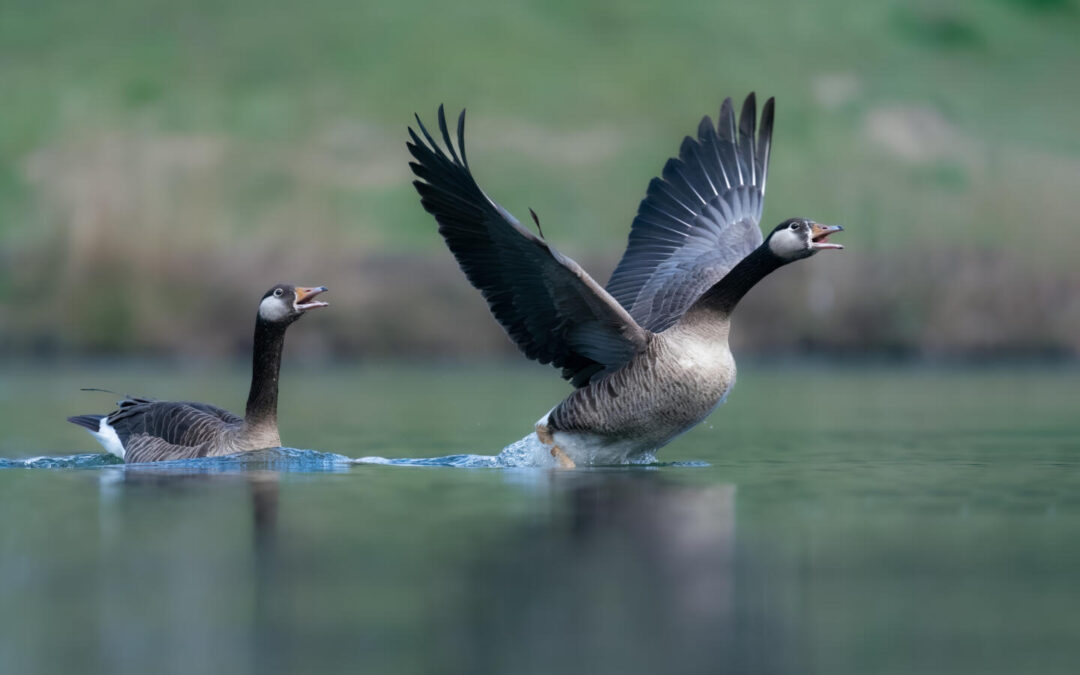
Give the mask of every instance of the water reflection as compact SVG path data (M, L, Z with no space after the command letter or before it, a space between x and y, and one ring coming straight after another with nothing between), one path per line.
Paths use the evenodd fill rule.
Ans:
M207 515L216 503L244 498L249 545L238 546L234 539L219 549L204 536L221 530L221 522L200 532L197 519L183 517L164 527L156 545L141 545L137 559L123 560L102 591L99 620L102 664L110 672L138 672L161 654L173 654L187 671L229 668L262 673L375 662L392 671L419 667L428 672L588 672L592 673L773 672L786 671L792 643L788 631L746 608L759 607L764 588L737 545L736 490L734 485L689 486L652 471L530 472L513 479L535 499L536 509L507 522L497 535L455 557L444 554L455 546L455 532L444 532L425 549L398 552L392 561L430 576L401 585L388 576L390 595L360 594L351 609L320 608L309 594L348 587L357 580L318 577L317 569L335 565L321 557L339 550L323 539L319 558L280 533L280 519L295 506L281 500L281 475L267 471L226 474L193 474L129 468L106 486L102 522L118 519L104 545L128 548L141 513L153 519L154 504L164 500L179 508ZM319 624L333 626L363 647L323 649L324 637L313 633ZM395 603L407 607L434 579L441 602L428 604L423 612L403 617ZM133 577L153 580L154 602L139 608L125 588ZM401 621L377 641L358 615ZM346 536L352 519L344 516L326 532ZM343 555L372 556L379 542L367 541L364 548ZM459 535L468 538L484 521L468 519ZM310 624L305 612L331 612ZM414 639L409 658L393 652L409 644ZM379 586L381 579L360 580L362 587Z
M271 643L278 628L265 605L271 595L277 549L280 474L264 470L240 472L185 472L173 467L127 465L103 470L100 477L101 495L99 517L102 567L93 582L97 583L98 671L122 673L145 672L150 664L174 663L178 672L261 672L258 645ZM235 509L237 498L249 501L247 508ZM250 516L246 524L236 519L246 511ZM251 543L236 542L237 534Z
M217 623L205 621L200 610L207 598L203 596L192 604L191 596L200 597L199 585L213 593L235 594L238 589L218 580L222 572L213 562L213 556L200 555L201 564L183 554L166 563L171 569L157 570L164 577L183 581L171 587L163 609L174 612L168 623L170 631L149 636L146 643L158 649L162 638L175 639L178 633L187 633L184 646L177 645L185 672L209 672L220 670L220 658L235 659L237 667L257 673L278 672L279 647L288 631L289 613L280 593L278 520L280 505L280 473L258 469L242 473L185 473L172 469L159 470L151 465L131 470L130 466L111 487L121 500L159 499L163 492L167 499L200 498L208 489L234 491L240 486L245 487L250 499L251 546L239 546L240 550L251 548L251 576L241 582L240 591L250 591L249 609L235 607L235 597L228 597L228 603L233 611L240 610L232 622L224 622L196 637L201 627ZM103 618L103 625L122 626L121 639L127 642L138 636L140 626ZM138 672L145 661L140 658L110 669L114 672ZM175 542L183 545L185 537L180 535ZM120 655L125 651L111 650Z
M736 486L728 485L702 487L682 485L654 472L549 473L553 501L551 517L526 523L494 551L485 551L464 574L468 588L466 604L444 619L454 629L451 644L462 666L478 672L589 672L593 673L772 672L782 670L788 650L782 629L740 613L736 595L761 590L740 584L740 563L736 537Z

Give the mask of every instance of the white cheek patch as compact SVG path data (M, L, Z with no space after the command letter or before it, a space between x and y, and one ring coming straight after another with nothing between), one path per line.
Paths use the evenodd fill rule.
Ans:
M259 311L259 316L265 320L270 321L280 321L284 319L289 315L290 309L282 299L271 295L261 301Z
M790 259L798 257L808 252L809 248L808 237L803 235L802 231L797 231L786 228L775 233L769 240L769 246L773 253L778 256L785 259Z

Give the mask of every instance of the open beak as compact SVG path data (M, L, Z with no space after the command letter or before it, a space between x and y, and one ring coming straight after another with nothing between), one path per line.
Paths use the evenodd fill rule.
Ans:
M844 249L843 245L828 242L828 237L832 234L843 230L844 228L838 225L822 225L814 222L811 227L811 250L838 249Z
M328 290L324 285L317 287L295 287L296 298L294 304L294 308L298 311L305 311L311 309L328 306L328 303L313 299L318 295Z

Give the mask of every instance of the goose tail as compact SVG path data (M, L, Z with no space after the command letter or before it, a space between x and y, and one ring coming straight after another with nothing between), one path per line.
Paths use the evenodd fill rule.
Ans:
M108 422L108 416L102 415L82 415L66 418L71 422L88 430L103 447L108 452L121 459L125 459L125 448L116 431Z
M66 420L72 423L85 428L90 431L96 433L100 431L100 422L103 416L101 415L82 415L69 417Z

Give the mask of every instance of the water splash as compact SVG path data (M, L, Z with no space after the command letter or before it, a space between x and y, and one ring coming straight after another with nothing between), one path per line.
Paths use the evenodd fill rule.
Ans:
M40 469L87 468L92 468L124 464L121 460L112 455L105 453L85 453L67 456L49 457L44 456L28 458L14 459L0 458L0 469L12 469L17 468Z
M484 468L510 469L517 468L555 468L558 462L550 455L549 448L540 441L534 432L507 446L497 455L459 454L428 458L401 458L391 459L375 456L358 458L351 461L357 464L368 464L398 466L427 467ZM690 461L661 463L657 461L655 454L650 452L616 466L654 467L706 467L709 463Z
M434 466L465 468L508 468L554 466L554 461L536 435L532 433L518 441L507 446L497 455L459 454L428 458L402 458L390 459L376 456L359 458L352 461L357 464L371 464L397 466L429 467Z
M508 468L500 463L498 456L469 454L457 454L447 456L427 458L387 458L376 456L361 457L351 460L353 464L368 465L431 467L478 468Z
M185 473L228 473L263 470L290 472L333 472L348 471L352 459L339 454L300 449L281 447L223 456L136 464L127 464L112 455L91 453L52 457L38 457L22 459L0 459L0 469L20 468L37 469L93 468L112 467L124 471L143 471Z
M0 469L87 469L111 467L124 472L213 473L235 473L249 471L310 472L346 472L353 465L375 465L480 469L552 468L557 465L545 446L533 433L507 446L498 455L460 454L423 458L388 458L373 456L354 459L340 454L283 447L252 451L225 456L167 461L138 464L127 464L112 455L89 453L64 456L11 459L0 458ZM682 462L660 463L650 452L620 466L653 467L694 467L709 466L704 462Z
M542 467L555 467L557 463L550 453L550 449L540 441L535 432L533 432L504 448L497 457L505 466Z
M143 471L189 473L230 473L252 471L304 472L342 472L347 471L352 461L349 457L334 453L322 452L314 450L279 447L215 457L155 462L140 464L125 464L124 469L130 471Z

